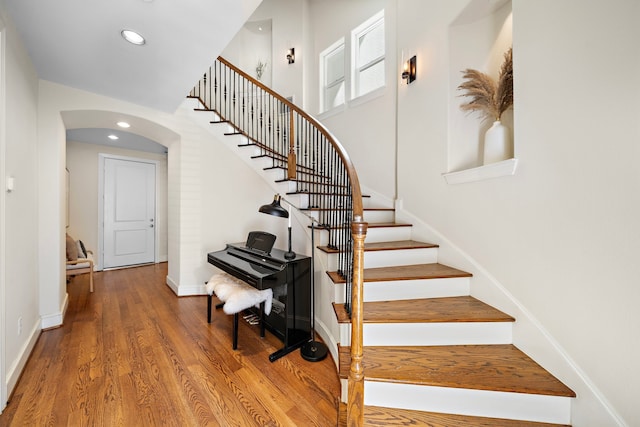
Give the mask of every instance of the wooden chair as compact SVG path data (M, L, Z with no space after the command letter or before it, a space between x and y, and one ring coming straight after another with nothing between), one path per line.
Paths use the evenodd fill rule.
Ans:
M89 286L90 292L94 292L93 277L94 266L93 253L91 250L86 250L86 257L74 257L75 259L66 261L66 274L67 278L82 274L89 274ZM69 257L70 248L69 246L73 241L73 245L81 246L84 251L84 245L80 245L79 242L75 242L71 237L67 235L67 257Z
M93 274L94 266L93 259L90 257L86 258L79 258L74 261L66 261L66 277L89 273L89 284L90 292L94 292L93 279ZM92 252L88 251L89 252L92 254Z

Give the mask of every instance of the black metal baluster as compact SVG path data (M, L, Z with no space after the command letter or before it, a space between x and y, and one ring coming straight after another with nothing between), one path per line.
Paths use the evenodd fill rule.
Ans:
M328 246L339 251L337 263L338 272L345 280L345 302L347 313L351 313L351 305L353 273L353 240L351 233L354 203L349 173L333 143L321 130L290 106L288 102L265 91L260 85L236 72L224 63L216 60L190 92L191 97L198 98L206 108L215 111L220 119L228 120L237 132L244 133L248 143L260 146L260 153L272 158L272 166L287 170L290 150L296 155L296 190L300 193L307 193L308 201L306 208L315 210L318 223L328 230Z

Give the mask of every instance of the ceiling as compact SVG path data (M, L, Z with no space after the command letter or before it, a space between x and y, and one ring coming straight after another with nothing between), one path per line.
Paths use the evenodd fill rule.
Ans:
M163 154L167 154L167 148L160 144L141 135L121 130L116 130L105 128L83 128L67 130L66 135L67 141L71 141L110 146L132 150ZM110 136L119 138L115 140L110 139Z
M260 2L255 0L4 0L11 18L17 28L34 64L40 78L76 88L128 101L167 112L173 112L199 78L237 32ZM126 42L120 34L123 29L135 30L146 38L146 45L138 46Z
M28 0L0 0L5 3L9 16L16 27L36 69L39 78L75 88L145 106L169 113L174 112L200 77L243 25L262 0ZM123 29L134 30L145 37L146 43L140 47L126 42L120 34Z

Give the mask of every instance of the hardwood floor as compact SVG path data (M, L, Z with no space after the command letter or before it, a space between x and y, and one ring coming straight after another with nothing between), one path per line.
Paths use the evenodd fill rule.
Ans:
M95 293L89 294L87 276L76 276L68 286L69 307L62 327L42 332L23 374L0 420L0 426L161 426L336 426L340 386L334 363L330 357L321 362L306 362L296 351L272 363L267 358L283 344L269 332L260 340L258 327L242 321L239 330L239 349L233 352L231 343L232 317L219 310L214 311L211 325L206 322L206 296L177 298L165 284L167 263L99 273L95 276Z

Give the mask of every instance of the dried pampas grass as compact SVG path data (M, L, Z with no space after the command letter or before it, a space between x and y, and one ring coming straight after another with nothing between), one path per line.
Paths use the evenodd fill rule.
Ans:
M464 111L472 112L477 111L483 115L488 119L499 120L504 112L513 105L513 78L512 47L504 55L505 60L501 67L497 83L485 73L472 69L467 69L463 71L463 76L464 82L458 86L458 90L466 91L461 95L472 99L459 107Z

